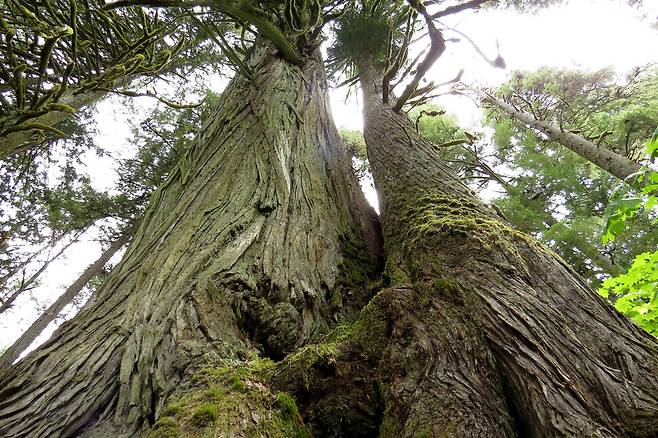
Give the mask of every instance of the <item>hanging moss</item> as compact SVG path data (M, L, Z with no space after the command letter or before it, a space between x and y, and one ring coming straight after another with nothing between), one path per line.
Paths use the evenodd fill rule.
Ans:
M151 431L147 435L148 438L174 438L179 436L178 421L174 418L170 416L163 416L155 423Z
M394 287L398 286L411 284L411 280L406 272L396 263L388 263L384 274L389 286Z
M354 289L363 287L376 276L378 262L376 258L371 255L364 240L351 237L347 235L339 236L340 251L343 257L339 267L339 274L336 281L337 285L345 286Z
M213 423L217 418L219 414L217 405L210 403L205 403L197 408L192 412L191 421L192 424L197 427L202 427Z

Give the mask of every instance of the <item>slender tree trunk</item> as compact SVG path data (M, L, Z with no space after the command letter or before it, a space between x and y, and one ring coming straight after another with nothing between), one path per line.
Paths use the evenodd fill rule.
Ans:
M154 193L144 219L125 256L98 291L97 299L64 325L41 347L0 376L0 435L16 437L101 436L133 436L159 416L167 396L190 385L190 374L207 361L235 361L260 352L275 359L326 331L338 317L356 312L369 298L361 289L345 287L344 277L367 278L369 253L376 254L379 243L376 216L365 202L329 114L323 65L319 59L311 59L300 68L281 59L269 45L257 43L250 60L255 80L236 77L226 89L218 107L168 180ZM247 422L237 422L229 432L238 435ZM262 416L248 419L249 425L267 420ZM366 254L355 262L354 251ZM250 412L246 405L240 412Z
M78 237L84 233L88 228L88 227L82 230L75 236L52 257L43 263L38 270L34 273L26 280L21 282L15 291L10 294L0 307L0 315L12 307L15 300L23 293L31 289L33 284L37 281L41 274L47 269L50 264L61 256L71 245L77 241Z
M80 292L87 283L95 276L99 274L107 263L114 255L118 251L129 241L135 231L131 229L123 234L108 247L95 262L85 269L75 282L69 286L61 296L40 316L32 324L0 357L0 372L12 365L24 350L29 347L48 325L57 317L64 307L70 303Z
M405 114L392 111L381 99L381 73L367 65L361 65L360 74L365 97L365 138L374 178L382 200L387 274L396 300L387 305L397 313L380 364L380 384L384 407L382 430L396 436L415 436L423 432L430 436L656 436L658 432L658 342L613 309L555 254L529 237L505 224L468 189L441 159L436 148L418 134Z
M510 116L523 124L536 129L545 134L550 138L617 178L635 186L633 175L640 171L641 165L604 147L598 145L578 135L565 131L549 122L537 119L531 114L521 110L488 93L478 92L478 94L483 101L490 103Z

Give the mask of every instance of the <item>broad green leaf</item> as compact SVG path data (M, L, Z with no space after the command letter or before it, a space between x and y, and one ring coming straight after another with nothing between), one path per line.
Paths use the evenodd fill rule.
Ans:
M598 290L599 294L607 298L612 294L616 297L615 306L619 311L631 318L648 332L658 336L658 251L650 253L646 252L637 256L628 271L624 274L605 280Z

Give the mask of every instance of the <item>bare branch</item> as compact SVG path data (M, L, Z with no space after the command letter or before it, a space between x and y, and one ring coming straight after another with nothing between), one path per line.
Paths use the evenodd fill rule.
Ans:
M433 22L431 17L424 6L416 0L409 0L410 5L420 13L425 19L428 29L431 45L427 55L418 67L416 74L413 80L405 89L393 108L394 112L399 112L417 88L421 80L434 63L443 53L446 47L445 40L440 30L437 29Z
M458 13L469 9L476 8L491 0L471 0L464 3L457 5L449 7L430 16L434 19L436 19Z

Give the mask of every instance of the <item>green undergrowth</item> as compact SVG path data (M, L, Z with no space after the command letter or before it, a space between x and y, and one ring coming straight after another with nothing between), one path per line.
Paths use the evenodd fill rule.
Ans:
M255 359L236 366L204 366L192 376L193 387L189 390L171 397L154 425L144 436L151 438L203 438L235 436L256 437L311 437L303 422L294 399L286 393L273 391L268 383L275 365L272 361L265 359Z

